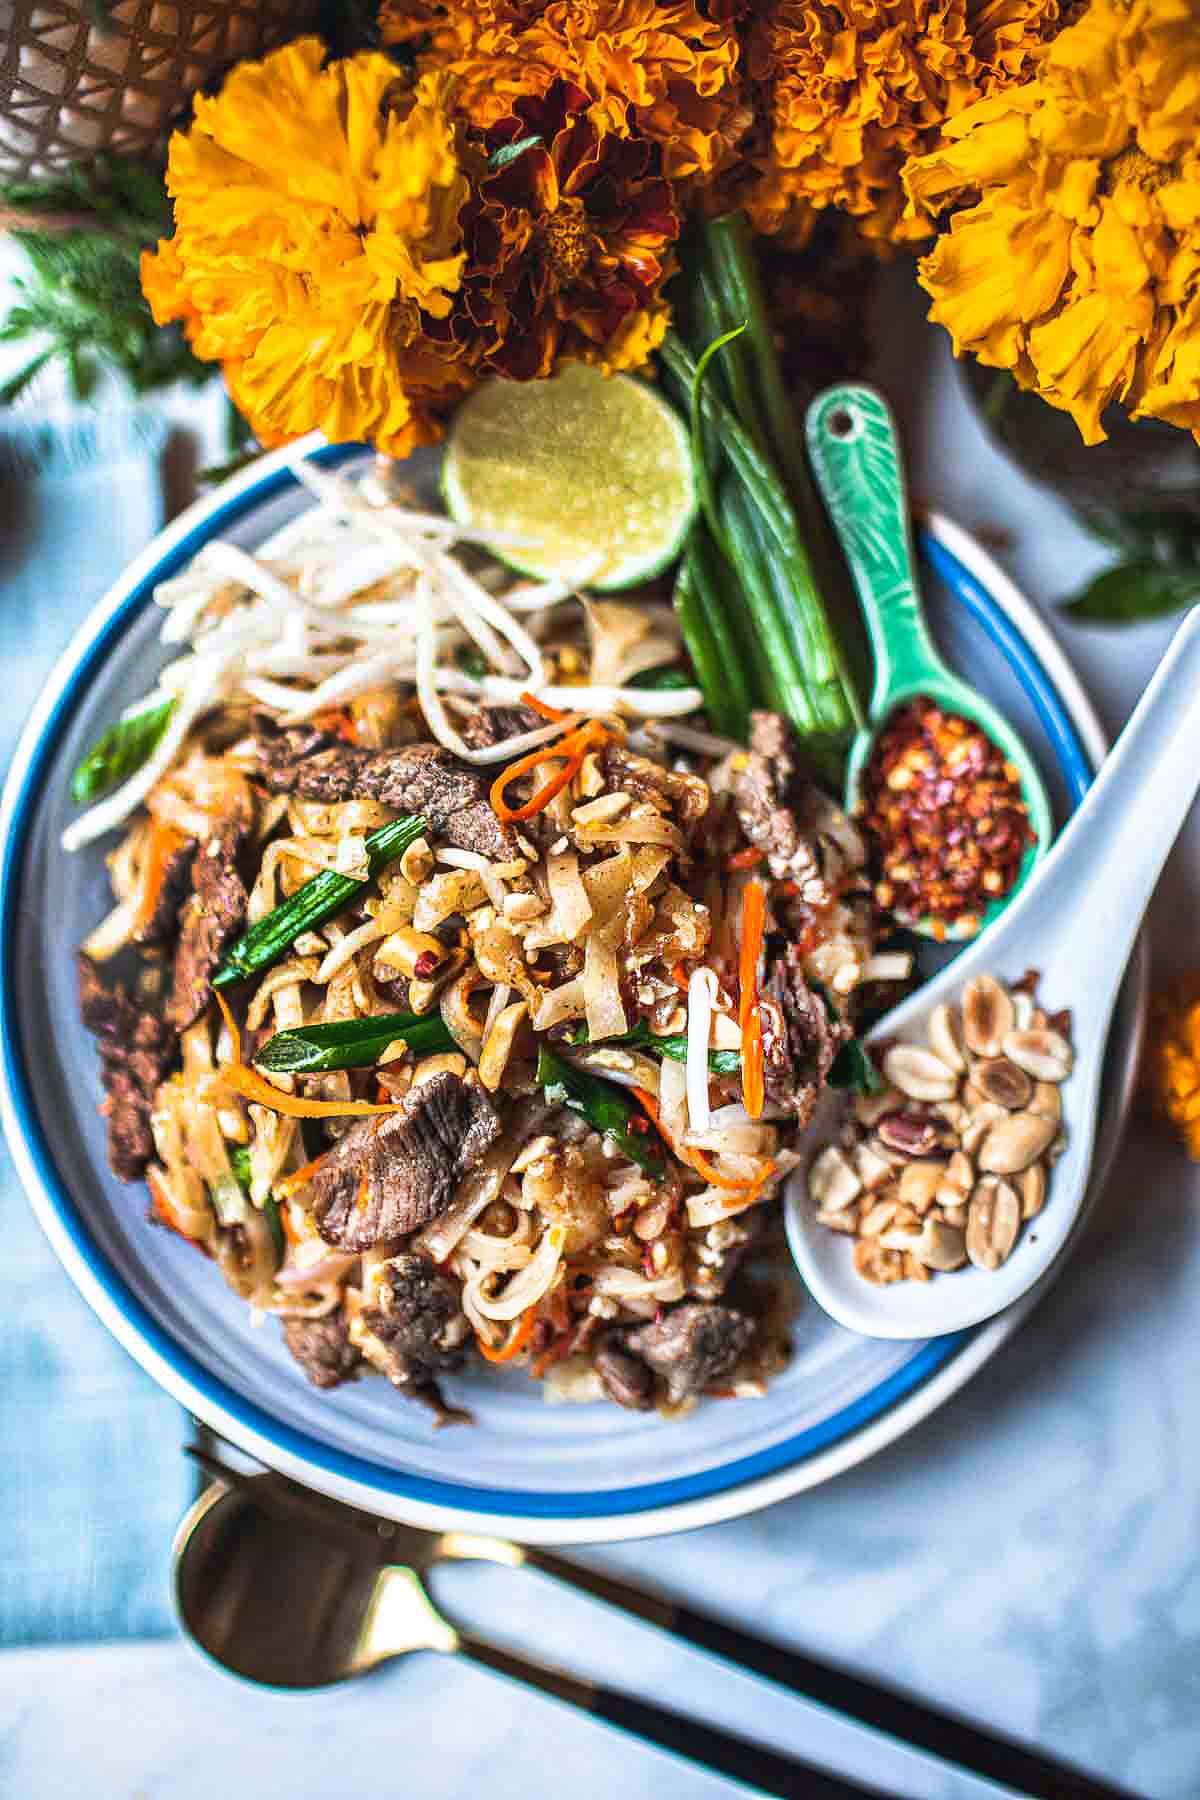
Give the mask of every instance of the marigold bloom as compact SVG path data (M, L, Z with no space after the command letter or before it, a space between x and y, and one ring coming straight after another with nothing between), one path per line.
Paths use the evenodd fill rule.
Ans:
M544 96L556 78L572 82L600 107L606 128L622 135L638 134L661 147L664 175L671 179L709 175L728 160L750 123L739 80L739 41L731 24L708 16L689 0L506 0L384 0L379 19L385 43L416 43L419 69L441 68L456 76L455 104L476 126L491 127L510 114L522 96Z
M1172 987L1156 996L1151 1011L1142 1083L1155 1115L1176 1127L1192 1158L1200 1162L1200 971L1179 977Z
M792 232L805 207L837 207L857 218L865 235L882 240L923 235L929 227L915 215L904 220L899 174L904 158L932 144L945 120L983 95L1022 78L1059 21L1059 0L778 0L755 13L748 48L749 74L756 84L765 137L760 152L752 157L758 174L743 198L759 230Z
M605 132L602 113L579 87L559 81L542 98L526 96L485 137L490 163L463 218L469 266L450 328L468 361L483 371L524 379L548 375L561 357L597 362L613 370L644 364L665 331L669 313L660 291L672 266L668 259L680 226L670 185L657 172L657 150L643 140Z
M406 92L388 58L368 54L324 67L320 40L307 37L233 71L218 96L197 98L193 126L171 140L167 181L175 209L175 234L142 260L143 286L157 322L180 319L199 357L224 363L233 398L265 441L279 441L318 427L334 440L368 437L383 449L399 455L437 435L434 416L462 386L462 376L429 332L450 313L464 262L459 219L469 188L458 162L457 132L445 109L445 81L433 75Z
M1096 0L1047 52L1033 83L979 103L949 123L942 146L908 164L903 178L915 213L952 213L949 230L921 265L921 281L934 299L929 315L949 329L957 352L971 351L986 365L1010 368L1020 383L1074 417L1086 444L1104 439L1103 410L1112 403L1186 427L1200 440L1200 18L1190 0Z

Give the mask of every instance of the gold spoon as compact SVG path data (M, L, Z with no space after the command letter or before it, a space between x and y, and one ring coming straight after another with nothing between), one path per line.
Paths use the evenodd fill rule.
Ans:
M189 1454L216 1479L184 1518L174 1545L174 1591L181 1624L208 1655L244 1678L280 1687L320 1687L364 1671L409 1649L430 1648L461 1654L634 1731L665 1748L781 1795L861 1795L862 1788L678 1715L496 1648L455 1629L435 1611L419 1578L440 1562L474 1560L538 1571L876 1732L1037 1800L1132 1800L1112 1786L897 1690L890 1689L542 1548L473 1533L429 1531L385 1520L309 1490L276 1473L236 1470L201 1445L192 1445Z
M180 1623L195 1643L216 1662L244 1679L282 1689L318 1689L361 1674L396 1657L423 1650L455 1655L535 1688L632 1732L659 1747L774 1795L831 1800L881 1800L881 1795L805 1762L553 1666L534 1661L450 1624L433 1606L415 1566L389 1558L398 1555L428 1562L455 1555L518 1563L526 1558L520 1547L462 1534L435 1534L389 1526L321 1500L270 1474L210 1485L183 1519L174 1544L174 1593Z

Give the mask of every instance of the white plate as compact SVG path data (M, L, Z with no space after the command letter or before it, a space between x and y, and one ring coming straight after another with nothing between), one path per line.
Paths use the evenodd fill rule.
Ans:
M258 1328L209 1263L179 1240L146 1224L144 1190L118 1184L107 1171L95 1049L77 1018L73 950L108 905L102 850L66 858L57 841L70 812L68 774L82 751L129 701L145 691L163 659L151 589L219 533L254 546L306 502L278 452L192 507L153 543L84 623L58 665L21 739L4 793L0 887L0 1013L5 1131L27 1192L60 1258L85 1297L131 1354L191 1411L250 1453L323 1491L412 1523L503 1531L535 1542L569 1542L648 1535L734 1516L823 1481L899 1436L960 1387L1017 1327L1057 1272L1057 1267L1016 1307L981 1330L927 1343L885 1343L844 1333L810 1303L797 1320L795 1358L764 1400L708 1403L670 1425L607 1405L550 1407L520 1371L478 1372L446 1385L477 1413L478 1428L432 1431L428 1415L373 1378L324 1395L311 1388L283 1347L275 1321ZM1005 708L1038 756L1061 813L1074 803L1105 748L1099 725L1071 670L1033 609L966 534L935 516L923 533L932 621L951 659ZM1139 952L1127 982L1110 1046L1104 1121L1096 1155L1096 1187L1108 1166L1131 1093L1144 1000L1145 962ZM336 467L362 452L322 449L317 456Z

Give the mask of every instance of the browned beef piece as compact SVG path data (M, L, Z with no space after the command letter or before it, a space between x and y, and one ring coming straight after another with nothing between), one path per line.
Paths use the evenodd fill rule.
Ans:
M178 914L189 892L192 867L197 847L194 839L186 839L168 859L152 915L135 935L134 941L141 945L157 945L169 943L175 936L178 926Z
M457 847L494 857L509 858L516 854L515 839L490 808L483 777L457 761L444 747L429 742L396 749L372 750L334 741L314 750L310 733L302 729L299 738L290 731L259 739L263 781L276 792L297 793L301 798L328 803L358 798L372 799L401 813L424 815L432 829Z
M627 1348L644 1361L652 1371L666 1382L668 1400L672 1405L696 1395L728 1376L749 1344L756 1329L753 1319L735 1309L715 1302L689 1301L676 1305L660 1319L640 1327L626 1337Z
M626 1348L622 1332L609 1332L599 1339L593 1351L592 1361L609 1397L626 1409L644 1411L653 1409L654 1378L649 1366Z
M323 1317L286 1319L283 1323L284 1341L312 1384L321 1389L331 1389L359 1374L363 1365L359 1350L350 1342L347 1319L341 1307Z
M620 789L639 798L670 802L679 821L685 826L695 823L706 813L709 803L709 785L697 777L670 769L621 745L613 744L604 749L604 765L606 777L615 789Z
M473 748L490 748L509 738L544 726L548 721L531 709L523 706L489 705L480 705L460 727L463 738Z
M761 1004L766 1095L770 1101L794 1112L801 1126L808 1123L839 1048L851 1034L849 1026L831 1019L823 998L807 985L796 948L791 947L771 965L764 987Z
M171 1017L180 1033L199 1017L210 1000L210 978L220 963L225 946L244 925L248 894L237 868L237 855L245 830L233 823L197 851L192 867L193 892L181 911L180 941L176 952Z
M815 795L813 783L789 723L777 713L755 711L751 716L750 750L733 757L732 787L739 823L748 841L766 853L772 874L781 879L790 876L801 881L818 872L806 812L806 796Z
M106 988L90 958L80 952L78 966L81 1017L86 1028L96 1036L101 1059L101 1079L108 1098L108 1155L113 1172L124 1182L139 1179L155 1152L149 1120L156 1091L175 1056L175 1037L169 1026L152 1012L135 1004L121 987Z
M462 1176L481 1158L500 1133L501 1123L486 1091L474 1081L466 1082L446 1070L411 1090L395 1113L361 1120L348 1130L323 1158L312 1182L313 1217L324 1240L352 1253L421 1229L445 1210Z
M440 1272L427 1257L407 1252L390 1259L378 1288L379 1307L363 1313L362 1323L371 1340L372 1360L398 1389L427 1390L436 1376L462 1367L468 1330L455 1284Z

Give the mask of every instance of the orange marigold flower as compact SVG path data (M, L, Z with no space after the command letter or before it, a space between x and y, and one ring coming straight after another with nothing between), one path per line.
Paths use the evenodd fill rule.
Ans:
M946 120L978 98L1025 78L1060 21L1060 0L778 0L755 15L748 41L749 74L755 83L766 142L752 159L757 175L742 198L760 231L795 233L808 208L837 207L857 218L864 235L886 241L926 234L924 221L901 218L905 204L898 173L905 158L933 144Z
M520 97L545 94L556 78L572 82L600 107L607 129L624 135L638 134L661 146L664 175L671 179L710 175L730 158L752 119L741 92L738 37L729 20L708 16L688 0L505 0L384 0L379 19L385 43L417 43L419 69L444 68L457 77L456 104L476 126L491 127L510 114Z
M307 37L233 71L218 95L197 98L192 126L171 138L167 182L174 203L175 235L143 258L142 283L157 323L180 320L199 357L223 363L233 398L264 442L279 442L319 427L333 440L369 439L397 456L437 436L436 418L461 389L464 378L432 333L448 316L460 284L463 256L459 215L470 192L459 162L459 128L446 112L446 78L430 75L406 92L390 59L370 53L326 65L320 40Z
M606 131L603 113L578 86L555 80L544 96L526 96L484 136L489 165L462 217L468 261L460 299L447 326L466 359L476 369L523 380L547 375L561 358L586 360L614 370L640 366L661 339L670 316L660 290L672 269L671 250L680 225L670 184L659 175L657 146Z

